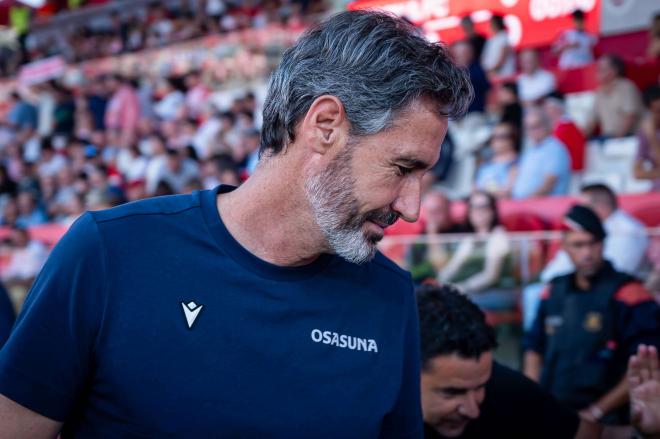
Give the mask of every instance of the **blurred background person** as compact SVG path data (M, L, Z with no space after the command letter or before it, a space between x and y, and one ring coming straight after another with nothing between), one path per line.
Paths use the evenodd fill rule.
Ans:
M516 67L515 52L509 43L509 39L503 17L499 15L493 15L490 20L490 26L492 34L485 43L481 57L481 63L483 68L490 78L507 77L515 74Z
M451 282L471 297L473 301L485 309L508 309L515 305L515 295L511 288L512 266L511 254L512 247L504 227L500 224L496 200L494 196L485 192L477 191L470 195L467 201L467 216L464 231L473 235L461 240L450 260L438 275L438 281L443 282Z
M637 134L639 144L634 165L634 177L641 180L650 180L652 183L652 190L656 191L660 190L660 85L651 85L644 93L644 101L648 111Z
M547 70L541 68L538 53L535 49L528 48L521 51L519 57L521 69L521 73L518 75L517 82L520 100L523 105L527 106L540 103L541 100L556 90L556 80L554 74Z
M560 35L552 47L554 52L559 55L558 67L563 70L576 68L588 65L594 61L593 50L597 42L597 38L585 31L585 13L581 10L577 9L572 14L574 29L565 30Z
M518 134L515 126L507 122L499 122L493 129L489 145L490 153L489 159L480 165L477 171L475 183L475 189L487 192L498 198L510 198L517 174L518 160L518 153L520 149Z

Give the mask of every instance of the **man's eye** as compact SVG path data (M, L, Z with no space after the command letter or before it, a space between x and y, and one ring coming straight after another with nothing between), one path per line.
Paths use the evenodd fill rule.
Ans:
M413 172L413 168L411 168L403 166L398 165L397 167L399 175L408 175L412 173Z

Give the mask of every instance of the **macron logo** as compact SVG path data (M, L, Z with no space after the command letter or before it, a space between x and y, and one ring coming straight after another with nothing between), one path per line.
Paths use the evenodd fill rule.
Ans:
M189 329L193 329L192 328L204 305L197 305L193 300L188 303L181 302L181 304L186 320Z
M377 342L373 339L368 339L351 336L329 331L322 331L318 329L311 330L311 339L315 342L347 349L361 351L378 353Z

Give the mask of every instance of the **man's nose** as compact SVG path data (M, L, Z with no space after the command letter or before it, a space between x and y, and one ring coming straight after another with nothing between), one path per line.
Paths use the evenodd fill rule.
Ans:
M411 178L404 183L397 197L392 205L392 209L397 213L399 217L408 222L415 222L419 218L421 191L421 179L417 178Z

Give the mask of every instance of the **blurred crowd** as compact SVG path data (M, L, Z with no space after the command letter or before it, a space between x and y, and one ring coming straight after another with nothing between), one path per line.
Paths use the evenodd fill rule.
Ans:
M15 7L18 23L12 27L0 28L0 76L14 74L22 64L60 54L69 63L159 47L212 34L223 34L245 29L259 29L275 22L298 27L303 23L303 17L323 11L325 7L323 0L272 0L268 1L208 0L181 0L165 2L138 3L127 10L119 5L108 13L98 14L88 20L74 20L51 31L29 32L30 9L26 7Z

